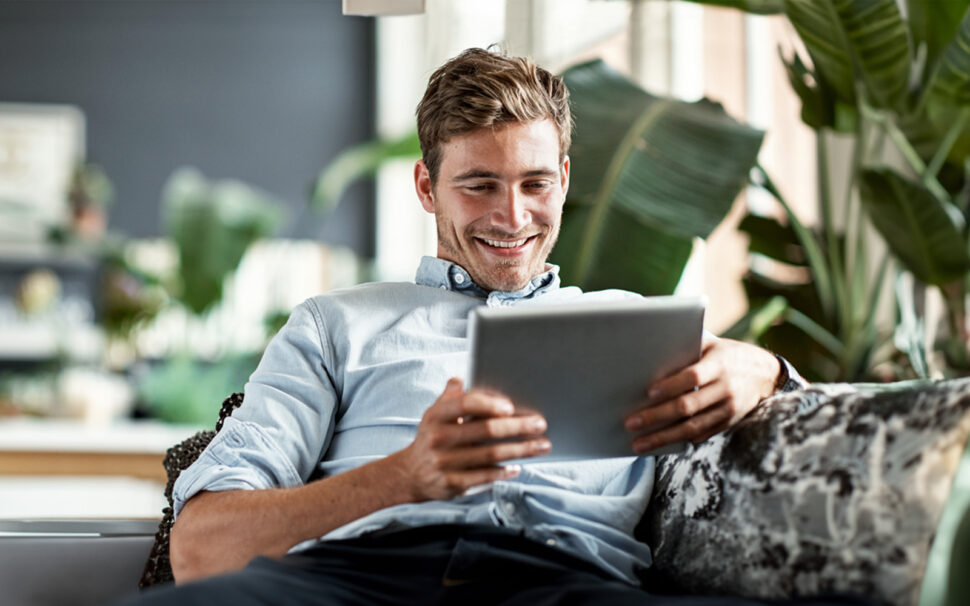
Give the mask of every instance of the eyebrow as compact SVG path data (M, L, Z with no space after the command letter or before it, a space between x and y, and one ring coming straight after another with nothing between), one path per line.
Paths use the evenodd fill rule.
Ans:
M451 180L454 182L464 181L474 179L499 179L500 175L494 172L476 169L471 170L457 175ZM535 177L553 177L557 175L558 171L550 169L536 169L524 172L521 176L524 178Z

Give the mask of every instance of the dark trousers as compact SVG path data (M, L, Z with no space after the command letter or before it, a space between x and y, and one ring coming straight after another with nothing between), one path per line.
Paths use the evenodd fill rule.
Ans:
M174 587L151 588L123 605L247 605L400 604L493 604L539 606L544 605L595 604L657 606L699 606L759 604L763 602L731 598L650 595L647 591L618 580L585 561L505 529L491 527L445 525L377 533L352 540L325 542L311 549L279 559L257 558L239 572ZM856 600L813 600L790 602L802 606L829 604L866 604Z

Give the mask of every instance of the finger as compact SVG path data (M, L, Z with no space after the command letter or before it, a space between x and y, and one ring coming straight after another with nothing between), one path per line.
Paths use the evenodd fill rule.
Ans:
M648 400L653 403L662 402L704 386L715 378L714 368L702 360L650 385L647 392Z
M726 405L712 407L702 413L659 431L637 437L633 443L634 452L642 454L664 446L680 442L699 442L716 433L726 423L730 423L731 413L730 408Z
M715 382L695 391L689 391L662 403L647 406L628 416L625 421L625 426L628 431L648 430L664 427L693 416L706 409L722 401L727 395L726 388L723 383Z
M460 399L463 392L463 383L461 378L453 377L448 380L444 389L432 405L425 412L425 418L437 419L442 417L446 417L451 414L451 410L457 405L455 402Z
M684 393L704 386L713 381L717 376L718 366L714 364L709 355L714 347L720 343L720 339L712 336L705 336L702 341L701 356L699 361L655 382L649 386L648 393L649 400L655 403L670 399Z
M514 406L509 399L497 393L478 390L473 390L463 393L455 393L446 386L445 390L432 407L428 409L426 416L436 422L455 423L459 418L474 417L492 417L511 416L515 411Z
M459 395L464 391L462 378L452 377L447 381L443 396L452 397Z
M542 434L546 429L547 425L545 419L537 414L519 417L495 417L485 418L479 417L461 422L439 424L434 428L430 444L432 448L448 448L469 445L475 445L494 440L532 437Z
M495 418L481 418L465 422L456 433L456 439L455 444L477 444L488 441L538 436L547 430L547 424L544 418L538 415Z
M535 457L547 454L551 449L551 442L545 436L521 441L505 442L454 449L439 454L438 463L441 469L451 470L462 469L474 469L494 466L505 461Z

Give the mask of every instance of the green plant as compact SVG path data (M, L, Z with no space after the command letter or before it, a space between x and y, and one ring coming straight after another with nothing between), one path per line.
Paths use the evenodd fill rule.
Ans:
M178 283L173 294L192 312L200 315L222 298L223 286L226 277L237 268L242 256L252 243L273 233L281 221L283 213L269 195L237 181L209 182L195 169L181 169L173 174L164 188L163 199L163 217L166 231L175 244L179 254Z
M784 13L807 49L808 58L797 54L783 59L792 87L802 101L802 120L817 132L822 233L828 247L831 288L819 287L820 297L831 313L844 314L851 310L852 288L841 288L854 278L857 257L852 246L841 252L835 244L839 237L833 212L845 212L847 229L863 230L863 222L854 219L852 203L836 205L823 198L831 195L826 138L829 132L849 133L855 137L848 201L857 195L870 222L881 235L893 257L919 281L939 288L947 304L951 336L941 345L953 373L970 371L970 337L966 329L967 272L970 268L970 236L966 227L970 172L970 0L795 0L773 1L688 0L766 13Z
M690 255L694 238L706 238L728 213L756 158L764 134L729 117L720 105L706 99L693 103L652 96L598 60L568 68L562 76L569 88L576 127L570 152L572 170L560 238L551 258L562 266L564 281L587 289L624 288L648 295L673 293Z
M217 419L220 404L229 394L239 390L258 363L258 355L248 355L238 354L226 356L214 361L202 361L186 353L180 353L157 363L139 380L137 390L140 398L148 404L154 416L168 422L211 427Z
M325 212L333 209L339 202L341 196L348 187L359 179L373 175L386 163L393 160L407 160L414 161L421 157L420 143L416 132L411 132L397 138L373 140L347 149L341 153L320 171L311 189L310 204L319 211Z
M837 381L854 381L872 379L877 356L888 346L890 333L880 329L874 312L890 269L887 257L875 268L870 267L865 230L852 228L833 235L804 225L767 174L759 166L753 174L754 183L770 193L784 209L787 224L773 218L748 214L738 227L748 235L751 261L744 283L749 302L749 311L723 336L757 342L784 355L810 380ZM775 264L781 264L800 277L780 281L774 277ZM852 271L838 271L849 252L853 252ZM772 261L763 270L764 258ZM876 278L869 283L870 269ZM827 197L822 203L830 203Z

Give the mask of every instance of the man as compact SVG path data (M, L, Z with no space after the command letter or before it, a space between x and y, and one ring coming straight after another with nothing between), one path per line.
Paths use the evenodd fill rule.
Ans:
M545 263L556 240L569 180L570 113L563 81L525 60L473 48L452 59L433 74L417 114L423 157L414 168L414 183L423 209L435 215L438 233L437 257L422 260L415 284L369 284L316 297L299 306L269 347L246 388L245 400L196 463L182 474L175 487L177 520L171 536L171 561L179 587L143 595L160 603L376 603L477 602L481 603L650 602L637 577L650 563L650 549L632 536L650 497L654 469L652 457L633 456L677 440L701 441L730 426L786 382L789 370L781 359L753 345L706 337L701 361L649 387L642 409L627 418L631 458L503 466L501 462L537 456L556 448L544 437L545 421L538 415L514 416L516 404L497 394L464 388L460 377L467 364L467 315L474 307L606 300L636 296L619 291L588 293L560 285L556 268Z

